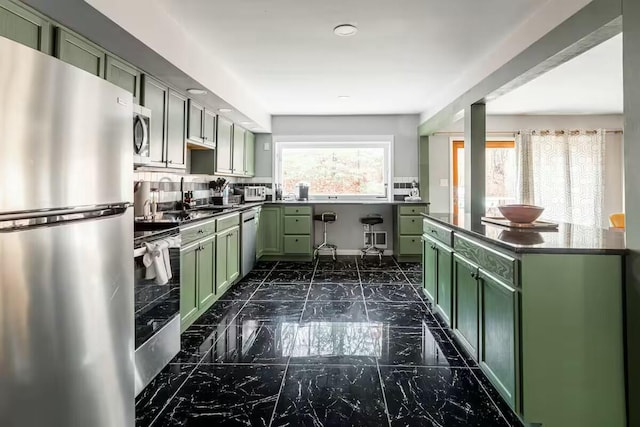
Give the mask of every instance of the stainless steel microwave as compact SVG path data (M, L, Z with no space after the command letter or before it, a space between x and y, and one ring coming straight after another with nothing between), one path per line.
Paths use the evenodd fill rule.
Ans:
M149 137L151 114L151 110L147 108L137 105L133 105L133 144L134 164L138 165L142 165L150 163L150 146Z

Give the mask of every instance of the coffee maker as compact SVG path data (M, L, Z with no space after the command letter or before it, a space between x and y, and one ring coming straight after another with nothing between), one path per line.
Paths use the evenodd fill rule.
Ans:
M297 201L308 201L309 199L309 184L304 182L301 182L297 183L295 188L296 192L295 191Z

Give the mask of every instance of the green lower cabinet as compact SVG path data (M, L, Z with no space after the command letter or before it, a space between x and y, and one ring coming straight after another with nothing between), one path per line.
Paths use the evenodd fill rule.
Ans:
M423 288L426 295L433 304L436 300L436 282L437 260L434 241L424 235L423 240Z
M480 329L480 350L479 365L506 401L515 409L517 408L517 352L518 344L519 293L512 287L480 269L481 314Z
M452 273L453 267L453 251L441 244L437 244L435 249L437 261L437 277L436 309L450 327L452 314L453 294L452 290L453 284L453 277Z
M468 262L456 254L454 254L453 264L454 268L455 300L453 329L459 340L477 361L479 354L479 294L478 267Z
M239 228L236 227L217 234L216 250L217 254L216 259L216 289L217 295L222 295L234 282L239 277L240 263Z
M422 251L421 236L419 235L412 236L399 236L399 253L403 255L413 256L420 255Z
M283 255L283 241L282 218L282 209L278 206L263 206L259 224L259 234L261 242L263 255Z
M206 310L214 301L216 297L215 275L216 245L215 237L213 237L201 244L198 256L198 290L199 310Z
M312 252L310 235L284 235L284 253L294 255L308 255Z
M43 17L26 9L26 8L9 0L0 0L0 36L4 37L45 53L51 53L51 24Z
M199 248L199 244L195 244L181 249L181 263L180 304L181 330L183 331L189 327L198 317L198 263L197 261Z
M284 216L284 233L294 235L310 234L311 230L311 216L296 215L294 216Z

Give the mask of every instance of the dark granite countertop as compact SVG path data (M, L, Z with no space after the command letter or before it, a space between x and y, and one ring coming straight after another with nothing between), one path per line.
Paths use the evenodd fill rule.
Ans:
M428 218L462 233L515 253L547 253L570 254L592 254L623 255L627 253L624 232L564 223L560 223L557 231L540 231L513 229L495 225L483 223L479 221L473 222L469 215L461 216L446 213L422 214Z
M378 201L374 200L364 200L360 201L354 200L320 200L298 201L294 200L290 201L282 200L278 200L274 201L265 201L264 204L279 205L422 205L427 205L430 203L426 201L405 201L397 200L393 201L383 200Z

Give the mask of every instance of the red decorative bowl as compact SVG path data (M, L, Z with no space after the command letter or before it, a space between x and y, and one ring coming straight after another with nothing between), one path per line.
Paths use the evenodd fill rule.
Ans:
M505 218L514 223L526 224L531 223L538 219L544 210L544 208L537 206L521 204L514 204L512 205L505 205L497 207Z

